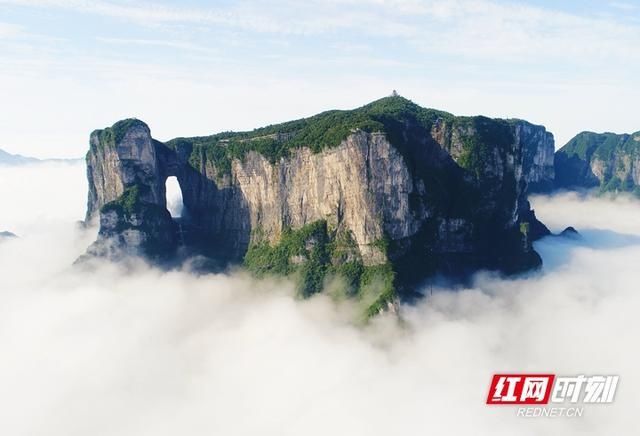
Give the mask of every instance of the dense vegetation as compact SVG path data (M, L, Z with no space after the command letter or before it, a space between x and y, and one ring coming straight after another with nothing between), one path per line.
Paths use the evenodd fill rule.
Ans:
M629 135L625 134L582 132L574 137L556 153L556 174L560 186L575 184L580 186L580 179L594 180L595 176L590 174L590 166L593 160L598 160L603 162L605 170L599 183L599 192L630 192L640 196L640 188L634 183L629 165L631 161L640 158L640 132ZM580 171L584 172L584 175L580 176ZM596 187L599 182L595 181Z
M327 148L336 146L351 133L358 130L369 132L384 131L392 142L402 141L403 131L407 124L415 124L428 131L437 119L454 119L451 114L431 109L425 109L402 97L395 96L381 99L354 110L332 110L311 117L256 129L249 132L225 132L205 137L179 138L169 141L167 145L174 148L191 147L190 163L199 170L205 159L214 163L221 173L229 173L231 166L231 161L235 158L241 158L249 151L257 151L273 162L287 156L293 148L308 147L315 153Z
M116 122L113 126L107 128L94 131L92 135L97 133L99 141L98 146L101 147L113 147L123 139L127 131L133 127L137 126L141 126L145 128L148 128L145 123L135 118L127 119ZM91 144L92 148L93 144Z
M295 277L298 292L301 297L306 298L324 289L328 279L337 277L341 279L341 290L335 296L355 297L362 305L366 318L374 315L384 308L394 297L394 273L390 264L371 266L363 265L356 245L348 232L337 233L328 229L326 221L320 220L294 230L286 228L278 242L272 245L260 239L260 235L254 235L258 241L252 244L245 255L244 264L252 272L260 277L271 275L290 275ZM386 248L386 242L378 242L374 246Z
M456 128L473 132L473 134L467 135L462 138L464 149L463 153L457 161L460 166L468 170L479 180L483 174L483 170L493 161L493 154L496 149L501 155L511 149L515 140L513 132L513 120L508 120L492 119L481 116L475 117L459 117L455 119L454 124Z
M582 132L574 137L564 146L558 151L570 157L574 155L583 160L589 160L594 156L603 160L608 160L612 158L615 152L621 152L636 155L640 152L640 142L636 140L638 134L629 135L627 134L604 133L600 134L591 132Z
M100 211L105 212L113 210L129 215L141 209L142 204L141 197L141 192L142 188L138 185L133 185L133 186L126 188L123 193L119 198L104 205Z

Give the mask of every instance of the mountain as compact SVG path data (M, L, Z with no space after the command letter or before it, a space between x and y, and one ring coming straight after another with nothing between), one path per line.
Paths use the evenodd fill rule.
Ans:
M620 191L633 192L640 196L640 132L632 134L625 134L582 132L573 138L564 146L556 152L555 159L556 187L566 189L598 187L601 192L616 192Z
M26 157L21 155L15 154L11 154L1 149L0 150L0 166L14 166L30 164L36 163L51 162L78 162L80 159L39 159L31 157Z
M87 221L100 218L99 239L88 249L88 256L120 257L127 254L141 254L158 261L173 257L179 245L225 263L241 263L256 275L294 275L302 297L319 292L329 277L342 278L344 296L357 299L367 317L393 306L398 297L410 296L426 278L438 273L462 277L482 268L514 273L541 266L541 260L530 243L549 231L537 220L526 199L529 186L544 187L553 186L553 136L543 128L524 121L455 116L445 112L423 108L402 97L391 96L350 111L328 111L312 117L244 132L226 132L204 137L178 138L164 143L154 140L146 123L132 118L91 133L87 162L89 187ZM185 211L181 220L173 220L166 208L165 180L176 175L182 191Z
M17 155L11 154L0 149L0 166L3 165L9 166L10 165L21 165L25 164L38 162L39 160L35 158L20 156L22 155Z

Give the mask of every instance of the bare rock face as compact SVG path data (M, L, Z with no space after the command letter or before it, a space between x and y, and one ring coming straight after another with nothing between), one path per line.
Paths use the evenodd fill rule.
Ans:
M417 231L418 223L411 214L408 197L413 188L411 176L400 154L381 133L355 132L347 137L339 146L316 154L305 148L295 150L289 159L272 164L259 153L250 152L244 160L233 161L232 177L246 203L249 213L250 229L261 229L261 236L272 243L277 243L284 228L299 228L319 220L326 220L330 227L347 231L351 233L365 264L380 264L386 262L386 255L372 245L386 235L393 239L409 237Z
M522 121L516 125L515 134L517 142L525 153L530 154L523 157L523 161L522 174L527 183L527 189L529 193L544 192L549 192L554 189L555 172L554 163L555 143L552 132L548 132L544 129L526 122Z
M528 206L528 189L546 190L553 182L553 136L542 127L518 120L494 120L482 117L455 117L447 113L422 108L401 97L389 97L352 111L331 111L314 117L243 133L227 133L199 138L178 138L165 144L152 139L147 125L137 120L126 120L91 135L91 148L87 155L89 188L87 221L100 215L100 238L92 250L93 255L111 255L115 252L152 254L174 252L177 244L190 245L210 256L243 263L256 274L293 274L300 278L301 294L309 295L322 289L328 277L343 277L347 295L361 300L368 316L392 307L397 290L410 291L429 275L438 272L465 274L484 267L512 273L541 265L541 260L530 244L545 229ZM176 175L183 194L184 216L176 225L166 211L165 180Z

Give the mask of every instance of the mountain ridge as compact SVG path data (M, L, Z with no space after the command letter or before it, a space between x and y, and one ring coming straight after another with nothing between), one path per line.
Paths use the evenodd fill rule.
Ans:
M0 165L5 166L11 166L31 164L37 163L56 162L76 162L81 160L80 158L76 159L54 158L42 159L20 155L21 154L13 154L0 149Z
M31 163L39 162L39 160L35 158L27 157L17 154L12 154L0 149L0 165L21 165Z

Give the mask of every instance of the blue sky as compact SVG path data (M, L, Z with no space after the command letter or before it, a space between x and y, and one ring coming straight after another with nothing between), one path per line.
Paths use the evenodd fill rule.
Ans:
M79 156L86 150L90 131L131 115L147 121L157 139L251 128L308 115L331 108L352 108L390 93L393 88L421 105L446 110L457 114L523 118L545 126L555 134L558 147L581 130L629 132L640 130L637 108L640 97L640 1L602 1L410 0L200 1L34 0L0 0L0 147L8 151L39 156Z

